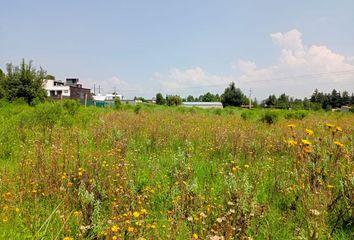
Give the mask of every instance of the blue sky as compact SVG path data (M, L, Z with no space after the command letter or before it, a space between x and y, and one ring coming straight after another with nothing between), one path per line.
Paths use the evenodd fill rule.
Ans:
M83 85L90 88L100 85L104 92L117 91L127 97L138 96L151 97L160 90L163 94L198 95L207 91L221 93L230 81L234 81L246 94L251 87L254 96L261 100L271 93L279 94L285 92L296 97L309 96L316 87L323 91L329 91L333 88L354 92L354 1L221 1L161 1L85 1L81 0L71 1L14 0L8 1L0 0L0 68L4 69L7 62L18 64L22 58L34 60L34 66L41 66L58 79L69 77L79 77Z

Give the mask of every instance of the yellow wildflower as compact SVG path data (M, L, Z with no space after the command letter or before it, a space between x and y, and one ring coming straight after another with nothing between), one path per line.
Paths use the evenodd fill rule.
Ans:
M140 216L140 213L138 212L134 212L133 215L136 219L137 218Z
M289 124L287 126L291 129L293 129L297 126L294 124Z
M338 126L336 127L336 131L338 131L342 132L342 128Z
M332 124L327 123L326 126L329 128L334 128L335 126L336 125Z
M327 188L331 189L335 187L332 185L327 185Z
M339 141L335 141L334 143L337 147L341 147L341 148L345 145Z
M313 144L309 141L305 139L302 139L301 141L305 146L309 146Z
M140 214L144 214L143 215L147 214L147 210L145 209L141 209L140 212Z
M128 232L133 232L134 231L134 227L128 227Z
M73 240L73 238L71 237L64 237L63 240Z
M309 129L305 129L306 134L310 136L314 134L314 132L313 131Z
M199 238L198 234L194 233L192 236L193 239L198 239Z
M297 141L292 140L288 140L287 142L289 146L292 146L297 145Z
M114 225L111 227L111 231L114 232L118 232L119 228L117 225Z
M119 238L117 236L113 236L112 239L113 240L117 240Z

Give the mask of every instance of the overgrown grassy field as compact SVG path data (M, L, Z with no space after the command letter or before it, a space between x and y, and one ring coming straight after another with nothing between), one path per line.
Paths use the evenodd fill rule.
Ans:
M212 239L354 239L354 113L301 112L227 109L219 110L208 110L146 106L140 107L130 107L124 106L119 109L88 108L78 107L72 102L41 104L33 107L17 104L1 104L0 113L0 239Z

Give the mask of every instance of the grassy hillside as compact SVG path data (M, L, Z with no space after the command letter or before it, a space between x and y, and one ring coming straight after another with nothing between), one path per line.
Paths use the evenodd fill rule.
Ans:
M35 107L1 103L0 118L0 239L227 239L348 239L352 239L354 230L354 113L299 112L231 109L211 110L159 107L147 105L142 107L123 106L119 109L95 108L81 108L72 102L39 104Z

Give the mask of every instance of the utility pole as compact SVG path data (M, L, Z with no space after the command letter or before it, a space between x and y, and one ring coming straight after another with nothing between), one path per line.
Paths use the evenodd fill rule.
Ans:
M96 95L96 91L95 84L94 85L94 95Z
M251 109L252 105L251 94L252 96L252 90L250 87L249 94L249 109Z
M100 84L99 86L99 95L100 93Z

